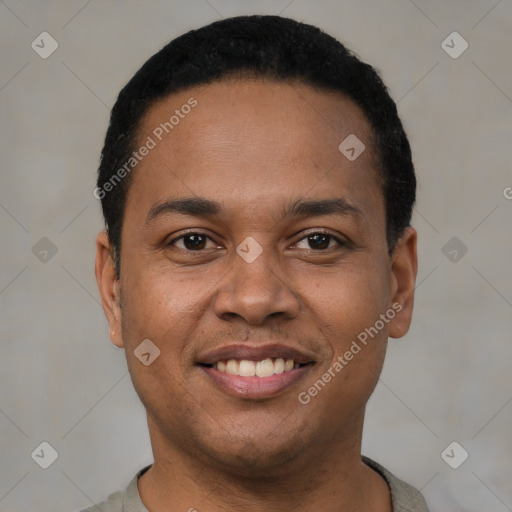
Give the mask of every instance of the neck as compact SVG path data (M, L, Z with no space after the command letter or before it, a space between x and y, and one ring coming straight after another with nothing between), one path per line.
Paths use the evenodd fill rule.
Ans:
M217 461L197 457L166 442L164 438L149 421L151 438L155 459L153 466L139 479L138 486L142 501L151 512L182 510L202 512L232 512L245 509L255 512L276 512L296 508L305 512L331 511L336 512L357 510L367 512L392 512L389 489L383 478L362 462L360 454L361 435L355 436L337 444L336 448L322 444L311 448L310 453L304 453L279 465L259 470L252 468L229 468Z

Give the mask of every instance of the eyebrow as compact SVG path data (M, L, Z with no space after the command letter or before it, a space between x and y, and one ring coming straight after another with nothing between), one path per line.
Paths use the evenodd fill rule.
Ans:
M343 198L331 198L329 199L321 199L309 200L297 199L281 209L281 213L282 217L312 217L328 215L350 216L358 219L363 216L363 212L358 208ZM190 197L170 200L155 205L150 209L146 218L146 225L161 216L174 213L205 218L217 216L222 212L222 208L221 204L203 197Z
M309 200L305 200L297 199L281 211L283 217L293 216L298 217L312 217L326 215L350 216L358 218L362 217L363 213L360 209L353 205L344 198L329 198L331 199Z
M219 214L222 209L220 203L201 197L192 197L188 198L182 198L173 200L169 200L159 204L153 205L149 211L145 223L148 224L156 218L163 215L174 213L200 217L211 217Z

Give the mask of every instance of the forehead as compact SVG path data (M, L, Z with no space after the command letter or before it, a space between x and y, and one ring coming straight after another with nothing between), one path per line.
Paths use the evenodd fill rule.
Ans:
M372 130L362 110L350 99L339 92L320 89L296 82L278 82L260 78L226 79L206 85L197 86L170 95L152 105L141 119L138 136L144 136L153 132L156 138L165 137L168 143L179 144L192 136L205 142L220 143L225 147L239 144L248 133L254 138L263 127L275 146L286 147L287 142L303 138L305 148L321 139L337 148L343 137L352 133L367 141L371 138ZM188 107L192 97L198 104L193 108ZM167 130L160 125L167 123Z
M286 195L351 195L362 202L381 201L381 188L372 141L372 130L363 113L353 102L339 93L315 89L308 85L251 79L229 79L175 93L159 101L150 108L140 123L137 148L151 138L155 145L137 166L132 186L138 193L152 193L156 202L165 194L173 196L211 195L221 202L257 204L264 198L270 202L282 200ZM344 140L361 142L365 149L356 160L351 160L339 149ZM168 183L170 188L166 191L164 183Z

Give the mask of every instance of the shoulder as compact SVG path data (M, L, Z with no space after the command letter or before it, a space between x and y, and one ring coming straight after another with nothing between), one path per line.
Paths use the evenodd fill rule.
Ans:
M95 504L78 512L98 512L99 510L102 512L121 512L129 510L131 512L148 512L146 507L143 504L140 498L137 485L138 479L144 472L148 470L151 466L147 466L138 472L132 479L124 490L114 492L108 496L107 500L101 503Z
M118 491L109 495L108 499L105 501L87 508L78 512L98 512L99 509L103 512L122 512L123 508L123 503L124 491Z
M390 489L393 508L393 512L429 512L427 504L424 498L420 492L412 486L401 480L395 476L385 468L368 457L363 456L362 459L364 463L379 473L386 481Z

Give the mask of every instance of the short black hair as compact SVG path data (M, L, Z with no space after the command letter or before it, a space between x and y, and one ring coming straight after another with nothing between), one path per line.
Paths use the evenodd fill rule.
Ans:
M120 273L121 234L126 198L132 174L122 173L123 179L113 180L134 151L140 123L149 107L170 94L198 85L207 84L229 77L253 76L280 82L299 82L323 90L339 92L351 100L362 110L372 129L374 146L378 159L386 211L386 234L390 255L404 229L410 224L416 191L416 181L409 143L398 115L396 105L376 70L371 66L363 62L340 42L317 27L279 16L252 15L228 18L186 33L170 42L147 61L121 91L113 108L102 152L95 194L100 200L118 277Z

